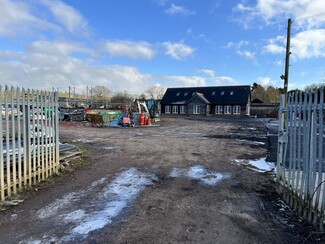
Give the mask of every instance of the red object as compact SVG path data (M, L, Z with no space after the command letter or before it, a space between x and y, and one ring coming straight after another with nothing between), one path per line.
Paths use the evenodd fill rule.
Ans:
M145 123L145 115L143 111L142 111L140 115L139 125L140 123L140 125L144 125Z
M126 117L123 118L123 123L126 124L130 124L131 122L130 118Z
M146 125L151 125L151 121L150 116L149 116L146 121Z

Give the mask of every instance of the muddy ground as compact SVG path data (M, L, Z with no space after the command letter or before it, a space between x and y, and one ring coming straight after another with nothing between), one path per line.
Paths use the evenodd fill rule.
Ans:
M24 202L15 207L1 207L0 216L0 243L320 243L325 240L309 225L305 221L298 217L283 203L275 192L274 174L270 172L260 172L253 170L251 165L246 165L249 161L265 157L269 148L264 123L243 123L215 121L198 121L181 119L163 118L159 126L131 128L96 128L87 123L65 122L60 123L60 141L78 144L84 152L82 159L73 160L60 176L52 178L19 196Z

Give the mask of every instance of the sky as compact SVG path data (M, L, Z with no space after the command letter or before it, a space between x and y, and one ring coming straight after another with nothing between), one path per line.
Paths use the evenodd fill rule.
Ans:
M126 92L130 94L140 94L152 86L173 87L251 85L255 82L264 86L284 87L280 76L284 74L285 52L288 19L292 18L289 82L289 89L302 89L311 84L325 82L325 0L207 0L203 1L193 0L47 0L0 0L0 84L31 89L68 91L70 86L78 94L86 93L87 87L104 86L115 92Z

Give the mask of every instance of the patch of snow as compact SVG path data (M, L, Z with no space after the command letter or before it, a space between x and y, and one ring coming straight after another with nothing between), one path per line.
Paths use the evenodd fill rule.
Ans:
M77 199L78 199L80 194L76 193L77 192L73 192L66 195L62 198L61 199L57 199L52 203L37 211L36 214L40 219L44 219L54 215L58 212L58 210L63 208L68 205L69 205Z
M94 187L105 183L106 178L100 178L102 179L96 181L91 184L92 185L85 190L84 190L76 192L72 192L65 195L60 199L57 199L52 203L37 211L36 214L38 218L43 219L56 215L58 211L62 209L67 208L72 204L79 201L81 197L85 196L88 192L92 191Z
M244 142L246 142L250 144L261 145L265 145L265 143L264 142L254 141L245 140L237 139L237 141Z
M107 146L107 147L103 147L103 149L107 150L111 150L117 147Z
M141 172L134 168L128 170L121 173L104 191L102 195L102 201L105 202L103 210L96 211L90 214L79 224L74 228L73 227L72 233L76 233L84 235L89 233L91 231L102 228L107 224L111 223L112 219L118 215L140 192L145 186L150 185L158 178L154 175L148 174Z
M75 222L84 218L85 216L85 211L80 209L78 210L77 210L62 216L65 222L67 223L71 222Z
M88 139L84 138L82 139L73 140L75 141L85 143L93 143L98 141L102 141L101 140L100 138Z
M66 235L59 240L58 243L68 243L74 240L85 238L90 232L100 229L111 223L121 212L124 209L129 205L146 186L153 184L158 178L153 174L143 173L135 168L131 168L119 174L110 184L103 187L107 180L107 178L102 178L99 180L94 182L85 190L70 193L48 205L36 212L36 216L43 221L47 221L49 216L50 217L54 218L56 225L60 226L68 224L72 226L70 230L67 230ZM35 239L24 240L30 243L48 243L44 241L48 236L45 239L44 235L41 240ZM98 192L95 199L89 200L88 194L94 191ZM84 201L88 198L87 202Z
M188 132L179 132L179 134L186 135L201 135L202 133Z
M174 168L170 174L171 177L186 177L200 181L205 184L210 185L212 186L217 184L220 181L226 178L229 178L229 175L210 171L204 168L203 166L198 165L192 167L188 169L184 169Z
M240 159L234 159L234 161L238 164L246 163L244 164L251 166L254 166L252 167L247 167L247 168L255 171L264 173L265 172L272 171L276 170L275 167L274 163L266 162L266 158L265 157L257 160L250 160L247 162L246 160Z
M259 170L263 172L268 171L274 170L275 167L273 163L266 162L266 158L262 158L258 160L251 160L247 163L253 166Z
M239 164L244 162L246 160L240 159L234 159L235 162Z

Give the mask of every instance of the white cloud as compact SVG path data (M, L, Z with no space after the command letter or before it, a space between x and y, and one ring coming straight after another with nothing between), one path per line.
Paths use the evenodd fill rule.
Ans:
M69 5L59 0L55 1L49 0L42 0L42 4L43 3L50 8L49 9L58 22L62 25L70 32L74 34L79 34L88 35L89 33L89 29L88 24L86 20L81 14L81 13Z
M108 52L111 56L120 56L132 58L152 59L155 55L155 51L151 44L147 43L148 42L141 41L137 42L131 41L115 40L117 41L107 41L104 45L104 50Z
M308 30L300 32L295 35L291 38L291 55L293 59L305 59L312 58L325 57L325 29L315 29L313 30ZM285 53L285 45L286 39L283 37L278 37L273 39L268 40L268 44L264 47L265 51L270 53L275 54Z
M225 76L216 76L210 79L216 84L221 85L235 84L237 83L235 79L231 77Z
M95 55L93 51L89 49L84 47L78 43L77 42L65 41L56 41L52 42L48 41L35 41L28 46L28 50L32 53L39 53L56 56L61 55L65 56L68 55L75 53L82 53L91 55Z
M304 0L300 1L294 0L257 0L255 5L247 5L245 1L240 2L242 3L237 4L233 11L240 14L235 17L239 23L246 27L249 27L255 23L257 23L256 20L261 20L267 25L275 23L283 22L284 19L292 18L297 20L296 25L305 28L309 28L318 27L325 24L325 5L323 0Z
M239 49L244 46L248 46L249 44L249 42L245 40L241 40L238 42L229 42L227 43L226 48L232 48Z
M210 43L211 43L211 40L208 39L205 34L202 33L198 34L194 34L194 33L191 28L186 31L186 32L189 36L195 40L198 40L203 39L205 42Z
M237 53L241 56L247 59L251 60L255 60L255 54L257 53L253 52L252 52L245 50L244 51L238 50Z
M213 70L207 69L203 69L199 71L205 74L206 74L211 77L215 77L215 71Z
M269 77L258 77L256 83L260 84L264 87L268 87L271 86L276 87L276 86L278 82L273 80Z
M200 72L205 74L208 75L207 81L211 81L215 84L213 85L218 84L218 85L222 84L224 85L226 83L231 84L235 84L236 82L236 80L230 77L226 76L216 76L216 72L214 70L208 69L204 69L200 70Z
M165 76L164 79L168 80L166 81L171 81L173 82L173 86L184 86L188 87L197 86L206 86L206 79L202 77L196 76ZM175 84L176 83L178 84Z
M178 60L182 60L191 55L194 53L195 49L187 45L182 42L173 43L171 42L164 42L163 45L165 47L166 51L165 53L173 58Z
M315 30L309 30L302 32L299 33L294 36L291 41L292 49L292 54L294 58L301 59L310 58L325 57L325 29L317 29Z
M0 12L0 36L8 37L27 36L33 35L37 30L45 30L60 31L59 27L43 19L34 16L29 7L25 2L19 1L0 0L0 7L1 5Z
M172 3L171 3L170 7L164 11L168 14L171 15L181 14L184 15L194 15L197 13L194 11L190 10L183 6L179 6Z
M105 65L101 66L94 66L89 60L85 60L67 55L62 52L56 55L52 51L45 53L39 52L35 52L36 48L33 47L25 52L0 51L0 73L3 83L26 88L50 90L54 87L60 90L65 90L70 86L75 86L77 91L81 93L85 90L86 86L90 86L103 85L114 91L126 91L133 94L139 94L154 84L152 76L147 74L143 74L135 67L130 66L114 65L109 66ZM66 51L68 54L70 51Z

